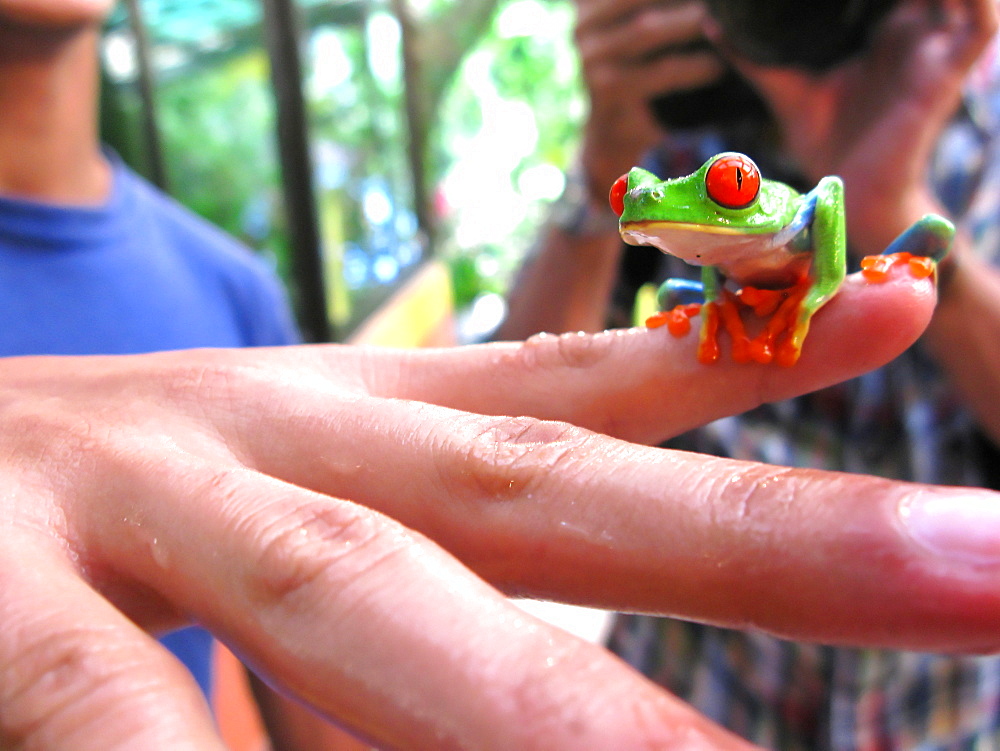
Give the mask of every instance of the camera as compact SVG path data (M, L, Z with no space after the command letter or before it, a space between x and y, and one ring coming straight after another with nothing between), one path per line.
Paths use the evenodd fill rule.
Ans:
M814 72L821 72L842 63L865 48L879 23L896 4L898 0L705 0L708 11L720 28L726 40L738 53L759 64L798 67Z
M705 126L725 126L736 122L760 121L768 117L768 111L762 99L745 80L731 70L727 70L719 80L703 87L672 92L655 97L649 103L650 110L658 124L667 130L690 129Z
M705 0L708 11L720 28L727 43L738 53L757 64L795 67L816 73L832 68L864 50L881 21L899 0ZM705 87L665 94L650 100L650 108L657 121L668 130L766 120L769 116L766 106L751 86L731 68L717 81ZM698 42L702 46L711 49L707 42Z

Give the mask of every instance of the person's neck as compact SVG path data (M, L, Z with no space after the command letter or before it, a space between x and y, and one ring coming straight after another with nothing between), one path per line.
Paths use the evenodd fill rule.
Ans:
M106 199L111 189L110 168L101 151L98 133L97 101L98 81L97 56L98 30L89 28L59 33L0 25L0 194L47 202L74 205L98 205Z

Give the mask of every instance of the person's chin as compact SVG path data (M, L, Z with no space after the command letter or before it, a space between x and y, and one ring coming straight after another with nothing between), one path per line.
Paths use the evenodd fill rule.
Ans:
M5 21L38 27L59 28L69 28L100 24L110 12L114 5L114 0L0 0L0 21Z

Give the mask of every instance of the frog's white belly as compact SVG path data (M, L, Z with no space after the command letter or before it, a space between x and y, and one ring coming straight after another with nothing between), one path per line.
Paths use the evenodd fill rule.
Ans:
M621 236L629 244L651 246L693 265L716 267L723 275L740 286L749 285L764 288L780 288L789 286L808 274L812 258L812 252L797 250L790 246L788 232L751 234L739 229L653 221L622 223Z

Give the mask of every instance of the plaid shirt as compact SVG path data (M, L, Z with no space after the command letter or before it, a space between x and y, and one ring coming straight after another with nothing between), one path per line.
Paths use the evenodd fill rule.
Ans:
M609 643L614 652L719 723L765 747L776 749L889 751L897 749L946 750L1000 750L1000 657L960 657L797 644L754 632L741 632L654 617L625 615L617 616ZM936 484L996 485L997 451L980 432L940 372L918 343L894 362L861 378L811 395L757 409L744 415L722 420L675 440L674 447L777 464L853 471ZM971 79L962 110L941 137L930 175L940 199L972 239L978 255L1000 266L1000 65L995 50L983 59ZM724 142L716 136L696 134L671 139L651 161L650 168L662 175L687 174L725 146L746 150L738 137ZM656 276L692 276L691 267L658 253ZM783 178L781 162L767 159L767 148L750 149L766 174ZM635 268L648 270L650 259L633 260L632 280L639 282ZM630 299L636 289L625 283L618 300Z

